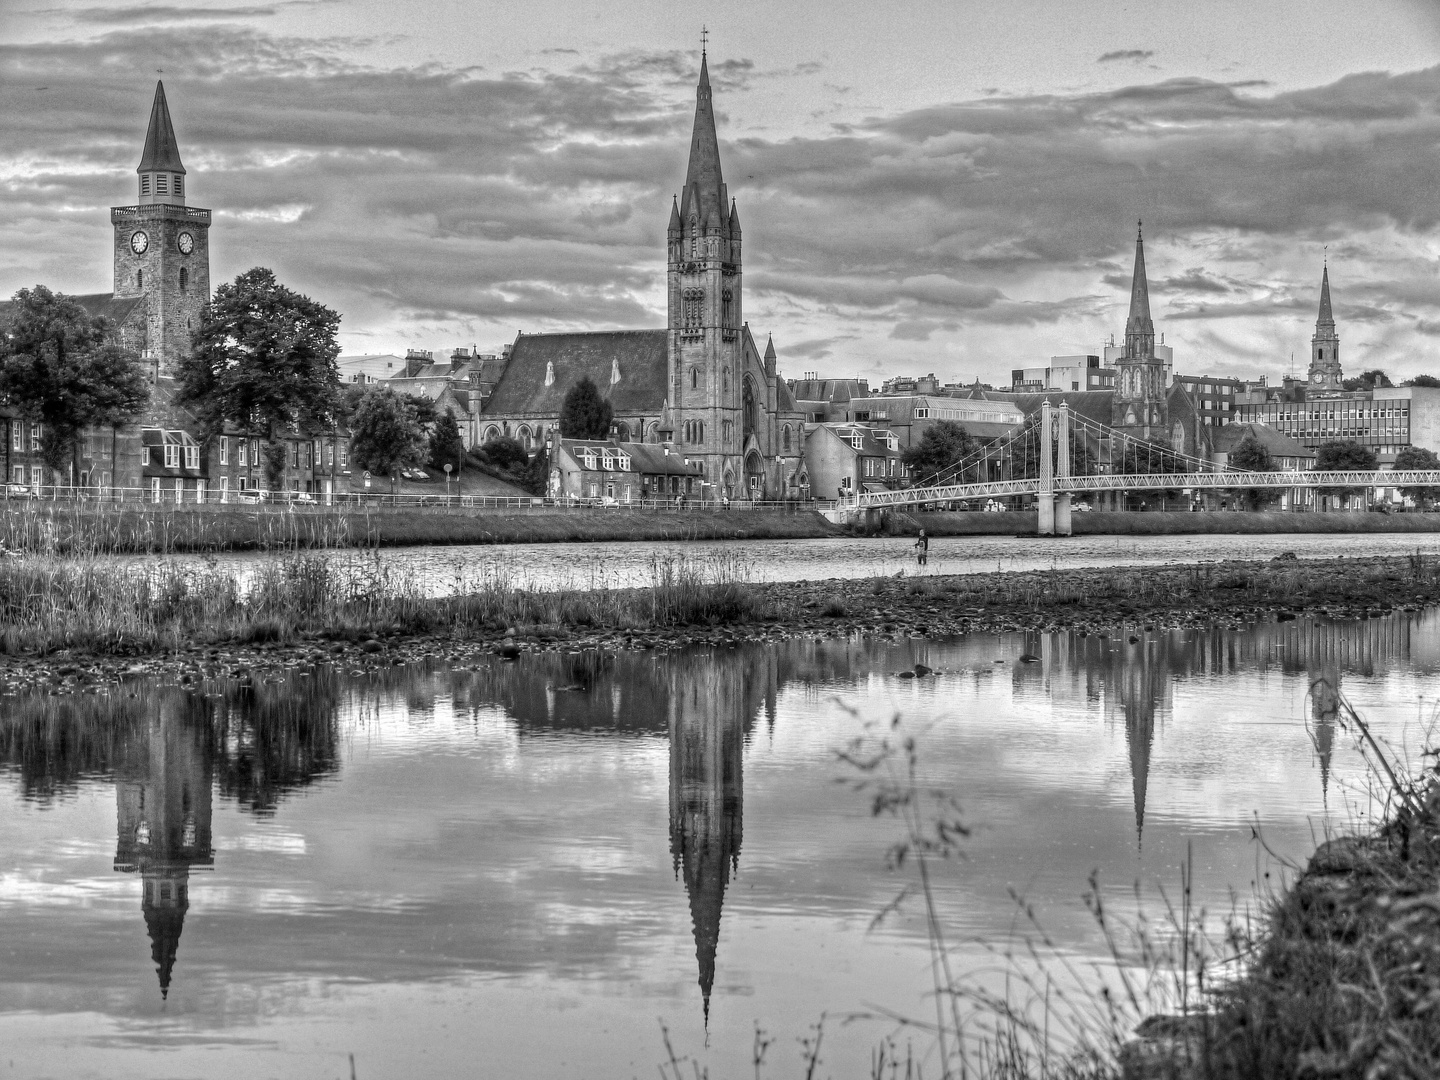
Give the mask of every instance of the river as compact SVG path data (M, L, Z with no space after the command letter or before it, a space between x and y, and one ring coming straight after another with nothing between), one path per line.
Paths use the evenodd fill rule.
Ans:
M777 1039L771 1075L792 1075L797 1038L826 1016L823 1075L862 1078L887 1022L841 1020L872 1008L925 1017L928 943L914 903L873 929L872 921L908 879L886 868L885 851L902 835L836 754L863 732L884 733L895 716L918 740L922 782L954 797L970 834L937 873L936 896L957 971L996 986L995 948L1023 933L1011 890L1026 897L1059 951L1073 962L1106 961L1106 947L1080 901L1095 870L1116 914L1134 916L1136 883L1152 916L1190 853L1196 904L1216 913L1266 894L1326 831L1370 812L1364 766L1326 688L1338 686L1386 740L1418 749L1440 692L1440 615L1403 613L1349 624L1306 618L1241 630L1155 632L1134 644L1072 634L977 634L951 640L825 640L664 653L544 654L446 668L419 663L360 676L322 668L255 685L214 684L202 692L154 681L100 693L0 698L0 1041L9 1077L347 1077L352 1054L357 1077L652 1077L665 1054L661 1032L715 1077L749 1076L755 1022ZM941 673L916 680L895 677L918 662Z
M756 582L854 578L901 573L938 575L1027 570L1143 565L1239 558L1267 558L1290 551L1301 558L1343 556L1357 558L1414 553L1440 554L1440 534L1295 534L1259 536L1206 535L1042 538L1036 537L952 537L932 539L927 567L918 569L911 538L863 538L754 541L703 541L432 546L388 548L368 553L340 550L327 557L401 577L432 596L493 582L540 589L624 587L651 583L655 562L684 562ZM204 561L234 570L243 580L273 554L243 553L204 557ZM151 557L126 556L117 561L135 564ZM202 556L179 556L180 560L200 564Z

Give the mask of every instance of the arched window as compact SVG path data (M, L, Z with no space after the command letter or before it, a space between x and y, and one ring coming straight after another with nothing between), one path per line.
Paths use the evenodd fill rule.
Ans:
M1323 347L1317 350L1317 358L1323 361L1324 357L1324 351Z
M732 325L731 311L733 294L729 288L722 291L722 326L727 327Z
M729 389L729 375L728 368L722 369L722 390L727 393Z
M782 447L785 452L791 450L791 429L787 423L782 429Z
M692 378L692 389L698 388L698 368L692 368L691 374Z
M747 374L743 380L742 395L742 409L743 431L744 437L748 439L749 435L758 429L758 405L752 379Z
M517 438L520 440L527 451L532 450L532 434L528 426L522 424L517 431Z

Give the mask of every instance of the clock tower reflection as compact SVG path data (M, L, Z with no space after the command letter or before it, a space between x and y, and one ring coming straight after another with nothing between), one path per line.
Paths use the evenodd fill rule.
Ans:
M116 753L117 832L115 871L140 874L142 883L142 911L151 943L162 998L167 998L188 903L190 870L213 868L211 836L212 770L207 724L187 722L182 702L163 698L147 721L128 730Z

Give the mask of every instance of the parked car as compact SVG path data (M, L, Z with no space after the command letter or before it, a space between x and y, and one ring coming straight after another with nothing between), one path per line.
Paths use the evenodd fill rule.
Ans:
M265 492L258 489L245 489L233 493L236 500L242 502L259 503L265 501Z
M1094 509L1090 504L1083 502L1075 504L1072 508L1074 512L1090 512Z
M12 483L6 486L6 494L10 497L28 497L33 493L28 485Z

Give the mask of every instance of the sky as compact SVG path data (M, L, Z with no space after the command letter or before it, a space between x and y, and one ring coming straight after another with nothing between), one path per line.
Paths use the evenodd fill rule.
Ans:
M1143 219L1153 316L1182 373L1274 377L1307 364L1323 260L1328 259L1346 372L1380 367L1397 379L1440 368L1440 4L1402 0L1101 3L1096 0L725 3L644 0L612 5L543 0L517 4L375 0L209 0L108 4L89 0L0 0L0 296L39 283L73 294L112 289L108 206L131 204L155 80L164 79L193 204L214 209L210 274L217 285L258 264L341 313L344 354L472 346L495 352L519 332L664 326L664 230L687 155L703 25L706 29L724 172L744 224L744 313L757 337L773 334L782 374L882 379L903 373L1008 383L1010 370L1058 355L1099 352L1111 335L1123 336L1137 220Z

